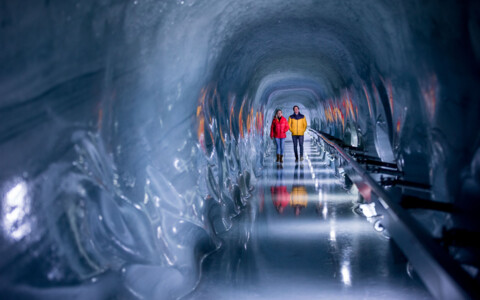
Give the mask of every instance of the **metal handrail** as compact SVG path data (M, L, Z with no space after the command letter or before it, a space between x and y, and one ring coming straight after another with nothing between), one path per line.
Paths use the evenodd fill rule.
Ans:
M339 153L351 168L345 170L353 182L358 186L363 186L367 185L375 196L373 200L381 205L383 215L382 223L387 229L391 236L406 256L427 288L436 299L480 299L480 294L473 280L461 267L434 239L395 199L394 195L391 195L374 180L364 168L336 143L328 138L322 133L309 128L310 132L316 135Z

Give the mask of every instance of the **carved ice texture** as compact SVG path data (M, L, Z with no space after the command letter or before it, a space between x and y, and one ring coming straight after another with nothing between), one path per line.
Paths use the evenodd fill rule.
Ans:
M200 277L199 267L203 257L221 245L216 235L230 229L232 219L246 203L262 166L273 110L280 106L288 116L292 105L299 102L311 126L353 146L360 146L385 161L397 161L408 179L433 184L434 198L444 202L462 198L460 205L478 208L480 163L479 132L479 3L474 1L431 3L412 1L287 1L283 0L209 1L169 1L147 0L125 1L0 1L0 166L1 214L0 257L1 289L12 297L60 298L75 294L83 298L107 298L123 294L141 298L175 298L192 291Z

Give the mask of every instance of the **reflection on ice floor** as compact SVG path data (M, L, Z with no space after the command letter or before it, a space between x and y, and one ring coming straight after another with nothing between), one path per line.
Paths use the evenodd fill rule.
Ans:
M355 187L348 190L343 185L341 176L336 176L327 158L307 140L305 144L306 160L295 165L291 141L286 142L285 162L282 168L273 161L275 155L270 155L265 164L263 177L258 180L255 192L246 210L235 219L232 229L222 236L222 247L203 261L202 277L197 289L186 299L333 299L427 299L431 298L421 283L406 274L406 260L392 242L373 229L371 224L352 210L358 197Z

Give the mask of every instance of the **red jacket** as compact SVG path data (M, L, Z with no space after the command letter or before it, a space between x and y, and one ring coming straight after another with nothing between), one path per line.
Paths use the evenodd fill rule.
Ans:
M286 138L286 133L289 129L289 125L288 122L285 117L281 116L280 122L277 117L274 118L272 122L270 134L270 137L275 138Z

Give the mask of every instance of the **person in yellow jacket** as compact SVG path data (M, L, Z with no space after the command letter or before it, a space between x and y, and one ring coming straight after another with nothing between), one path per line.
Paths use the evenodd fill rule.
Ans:
M303 146L304 140L304 134L307 128L307 124L305 116L299 112L299 108L296 104L293 108L294 113L290 116L288 121L291 133L292 133L292 137L294 149L295 157L295 162L298 162L298 156L297 145L300 144L300 160L303 161L303 156L304 150Z

